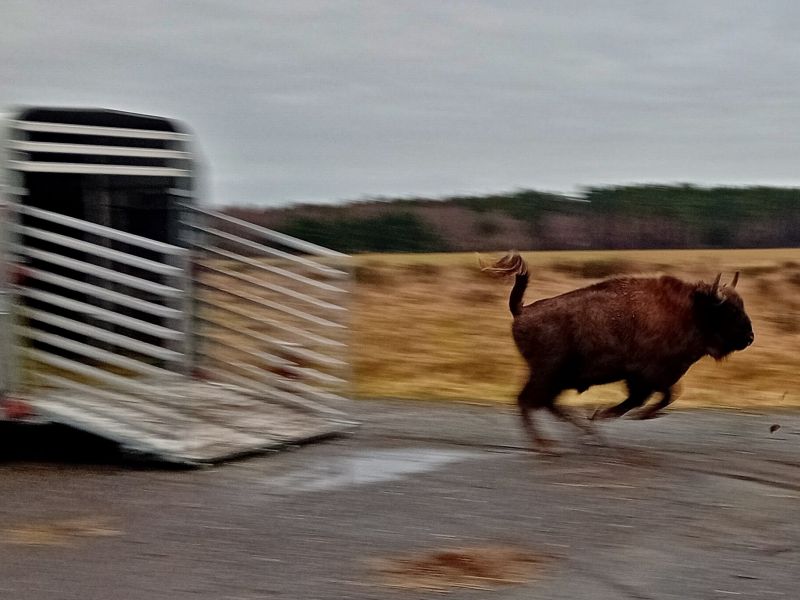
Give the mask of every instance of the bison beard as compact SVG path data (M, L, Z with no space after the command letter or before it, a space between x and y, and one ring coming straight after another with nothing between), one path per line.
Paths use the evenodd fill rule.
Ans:
M640 413L639 418L654 417L674 400L676 384L690 366L707 354L718 360L735 351L742 350L753 342L752 326L741 299L734 288L738 280L738 272L729 286L719 286L720 275L713 283L688 283L671 276L644 278L616 278L523 306L523 296L528 284L528 267L519 254L511 253L482 270L496 276L515 276L515 282L508 301L513 318L512 334L517 347L529 367L529 378L517 398L523 426L537 447L549 444L539 433L531 417L533 410L543 409L591 434L593 429L589 422L556 404L559 393L571 389L581 392L595 385L626 381L629 396L617 405L596 412L593 418L618 417L644 404L654 392L661 393L661 399Z

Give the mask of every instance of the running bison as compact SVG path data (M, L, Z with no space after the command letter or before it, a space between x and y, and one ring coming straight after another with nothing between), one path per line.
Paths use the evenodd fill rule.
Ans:
M524 428L537 447L548 446L549 442L541 437L531 418L532 410L546 408L554 415L579 427L588 433L593 431L589 422L578 418L555 401L563 390L575 389L580 393L595 385L626 381L629 396L618 405L596 412L593 418L619 417L632 409L642 406L655 391L661 394L660 400L642 411L638 418L652 418L672 402L674 386L692 365L706 354L719 360L752 344L754 337L750 320L735 288L739 274L735 275L730 286L720 286L720 274L713 283L688 283L671 276L643 278L616 278L523 306L523 296L528 284L528 268L521 256L514 251L483 270L497 276L516 276L508 305L514 318L512 332L517 347L530 369L529 379L517 397Z

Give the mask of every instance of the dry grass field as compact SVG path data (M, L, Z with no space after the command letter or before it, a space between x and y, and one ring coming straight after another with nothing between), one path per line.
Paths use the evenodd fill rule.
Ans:
M527 373L510 337L511 318L506 304L512 281L492 279L479 271L476 254L430 254L426 255L363 255L356 258L356 295L353 310L353 340L355 391L357 397L457 400L484 403L511 403ZM574 252L540 252L523 254L531 268L531 279L525 303L587 285L607 276L666 273L693 280L712 280L719 270L728 282L734 271L742 271L739 288L754 325L756 340L752 347L720 363L706 357L694 366L683 380L683 390L677 402L677 407L765 407L800 406L800 249L782 250ZM617 400L625 392L619 384L594 388L581 395L568 397L569 403L602 404Z
M259 260L267 269L213 260L201 278L209 285L199 289L204 326L203 362L225 380L244 377L259 380L270 371L279 375L278 387L303 395L329 391L351 397L463 401L481 403L512 403L527 373L510 336L511 317L506 304L512 281L493 279L480 271L476 254L362 254L353 258L354 284L316 270L274 260ZM742 274L738 288L753 321L756 340L752 347L719 363L707 357L691 368L684 380L677 407L800 407L800 249L778 250L561 252L525 252L532 275L525 302L562 293L616 275L668 273L691 280L712 280L719 270L727 282L738 269ZM594 388L580 396L568 396L568 402L596 405L617 401L625 392L619 384ZM274 267L284 267L322 284L323 290L273 274ZM349 342L351 366L324 362L324 357L342 358L343 343ZM283 369L276 361L291 360L298 368ZM350 305L348 312L316 302ZM43 365L29 365L28 375L44 371ZM294 293L313 295L286 297L287 287Z

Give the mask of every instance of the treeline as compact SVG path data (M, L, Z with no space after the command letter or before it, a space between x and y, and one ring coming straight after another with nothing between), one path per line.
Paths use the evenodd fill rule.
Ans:
M589 188L577 197L526 190L511 193L481 196L460 196L437 200L423 198L372 200L333 206L301 205L278 209L231 207L226 212L257 224L348 253L369 252L412 252L487 251L514 248L522 250L601 249L800 247L800 189L769 187L700 187L688 185L638 185Z

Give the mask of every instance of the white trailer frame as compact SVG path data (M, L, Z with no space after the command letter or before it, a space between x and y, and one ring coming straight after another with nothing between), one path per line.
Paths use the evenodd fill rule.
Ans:
M354 424L343 413L349 393L348 310L352 272L346 255L198 206L189 185L194 173L191 135L170 123L164 130L24 119L20 109L2 122L0 254L0 367L0 419L36 419L66 423L115 440L131 450L185 463L205 462L350 429ZM32 174L49 174L184 182L164 190L177 222L167 224L179 233L170 243L73 216L30 204L26 179ZM164 142L163 147L151 147L144 140Z

